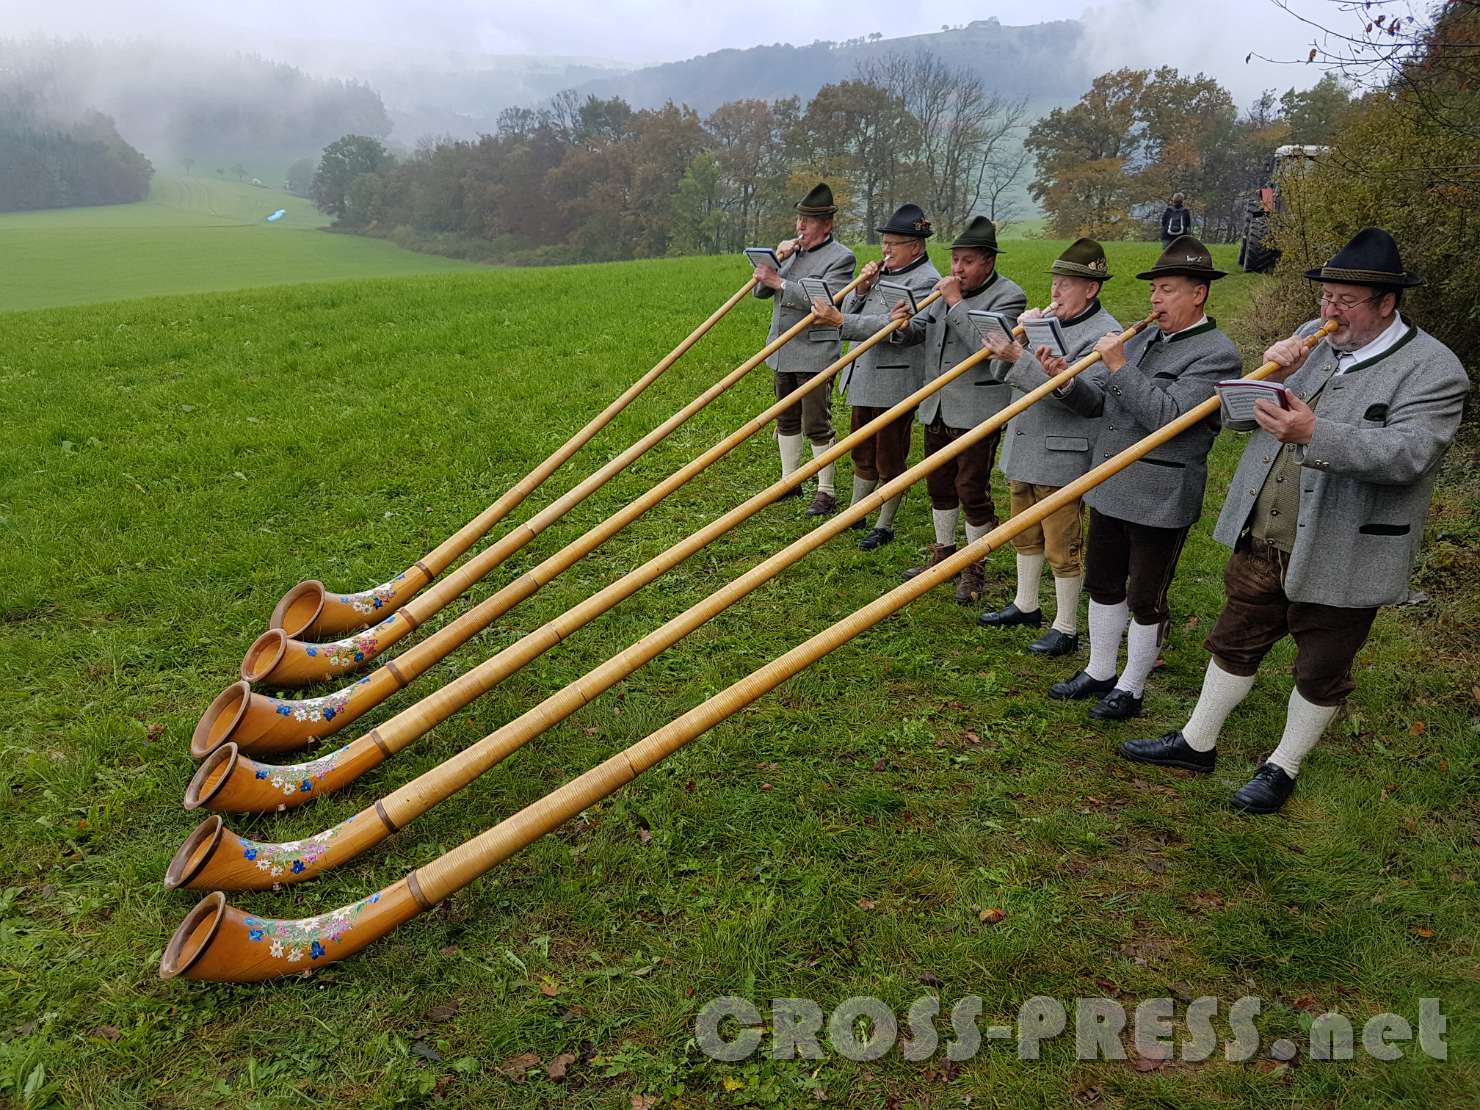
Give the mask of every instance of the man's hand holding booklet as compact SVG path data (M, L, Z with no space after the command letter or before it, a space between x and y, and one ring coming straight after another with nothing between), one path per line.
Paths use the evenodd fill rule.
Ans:
M1265 400L1285 410L1290 409L1289 391L1283 384L1264 380L1232 379L1218 382L1215 388L1222 401L1227 423L1253 425L1255 421L1254 405L1258 400Z

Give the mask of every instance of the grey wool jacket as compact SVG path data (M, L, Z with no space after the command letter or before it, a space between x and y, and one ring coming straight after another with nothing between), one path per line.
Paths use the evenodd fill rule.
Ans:
M1093 464L1091 454L1101 423L1100 416L1084 416L1051 394L1011 419L1004 434L1001 470L1008 479L1043 486L1063 486L1083 475ZM1105 333L1122 331L1120 323L1095 300L1076 317L1061 320L1070 364L1090 353L1096 343ZM1006 380L1013 388L1013 401L1044 384L1048 380L1034 352L1028 351L1007 371ZM1088 377L1103 390L1107 373L1102 363L1096 363L1077 377Z
M1284 590L1291 601L1365 609L1404 600L1440 464L1458 429L1470 382L1457 356L1429 334L1411 325L1395 346L1336 375L1336 353L1324 338L1284 384L1305 398L1319 391L1312 443L1295 448L1301 481L1295 541L1285 573ZM1281 444L1263 430L1256 430L1245 447L1214 532L1214 539L1234 547L1246 528L1256 499L1277 458ZM1312 320L1297 332L1309 336L1320 324Z
M982 348L982 341L967 313L972 309L996 311L1014 320L1027 308L1027 296L1017 284L994 270L985 284L950 307L941 299L915 317L891 339L898 346L924 345L925 353L925 381L932 380ZM1002 379L1007 367L1002 362L985 360L924 401L919 408L920 423L928 426L938 419L950 428L970 429L1000 411L1008 402L1011 388Z
M811 312L811 302L800 281L803 277L822 277L836 293L852 281L857 265L852 250L830 237L816 248L796 251L781 263L779 273L786 282L780 294L758 283L751 294L758 299L774 298L775 302L767 345ZM841 337L839 329L819 326L806 329L766 359L766 364L778 372L813 374L825 368L840 357Z
M889 408L919 389L924 384L925 350L923 346L904 347L883 341L867 351L845 369L843 387L849 405ZM881 290L878 281L865 297L851 292L843 303L842 338L855 342L865 340L890 324L890 313L897 296ZM926 254L899 271L882 273L880 280L908 286L918 300L929 294L941 276Z
M1125 343L1126 365L1117 372L1093 380L1078 376L1063 402L1084 416L1103 416L1092 454L1093 464L1100 464L1213 396L1216 381L1241 376L1242 361L1236 346L1209 320L1165 339L1159 328L1149 327ZM1084 502L1102 514L1149 527L1176 528L1191 525L1200 517L1206 482L1206 457L1221 426L1216 412L1085 493Z

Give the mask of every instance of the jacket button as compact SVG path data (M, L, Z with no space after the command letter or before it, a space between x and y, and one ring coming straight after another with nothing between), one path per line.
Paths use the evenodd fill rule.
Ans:
M1104 458L1108 460L1111 456L1110 452L1104 452L1103 457Z
M1116 425L1112 424L1107 425L1107 430L1116 430Z
M1249 496L1253 497L1257 496L1257 490L1253 489L1249 489Z
M1278 509L1271 509L1270 512L1271 517L1276 517L1280 514Z
M1285 480L1283 475L1281 475L1276 477L1276 484L1281 483Z
M1270 463L1271 459L1267 455L1263 457L1262 462L1266 464Z

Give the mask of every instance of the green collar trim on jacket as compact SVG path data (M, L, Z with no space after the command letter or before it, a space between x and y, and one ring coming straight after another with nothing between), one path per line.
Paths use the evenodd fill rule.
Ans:
M916 260L901 268L893 270L881 270L881 273L892 277L910 272L929 262L929 258L928 253L922 253Z
M993 285L1000 276L994 267L993 272L982 285L974 289L962 292L962 299L965 300L973 298L981 294Z
M1065 328L1074 326L1090 318L1101 311L1100 299L1095 298L1081 313L1071 318L1061 320L1060 325Z
M1217 324L1216 319L1209 316L1205 322L1164 338L1164 341L1169 343L1208 332L1216 328Z
M1416 337L1418 330L1415 325L1410 323L1406 332L1389 348L1370 358L1354 364L1342 372L1341 376L1349 375L1378 363L1395 353L1409 342Z

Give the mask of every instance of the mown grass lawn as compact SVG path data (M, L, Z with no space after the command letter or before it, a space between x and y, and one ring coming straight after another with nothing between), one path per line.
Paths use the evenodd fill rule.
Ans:
M306 200L284 192L216 178L158 176L147 200L132 204L0 214L0 313L152 296L221 291L263 286L471 270L471 264L403 250L384 240L322 232L328 220ZM286 215L271 224L266 218L280 208Z
M1076 664L1033 660L1019 636L987 636L942 592L889 619L389 939L312 977L244 987L159 981L164 941L197 896L161 889L166 862L199 817L181 810L191 729L288 586L305 576L362 589L401 569L492 500L661 355L746 276L737 259L686 260L327 284L14 314L0 328L0 550L0 782L6 869L0 908L0 1097L19 1104L192 1106L389 1105L427 1099L472 1106L788 1106L1473 1104L1476 1067L1477 675L1474 443L1450 456L1416 583L1427 603L1384 612L1361 657L1357 696L1311 759L1285 816L1237 819L1224 802L1276 740L1289 688L1284 649L1226 731L1219 771L1206 779L1136 767L1112 756L1116 742L1181 724L1199 688L1224 556L1208 534L1240 442L1220 440L1206 517L1189 543L1173 593L1175 632L1140 722L1106 728L1042 691ZM923 490L901 509L899 541L870 556L836 540L372 852L318 882L232 902L274 917L316 915L391 883L892 587L931 535ZM481 737L803 532L802 502L776 505L546 655L344 793L283 817L229 818L231 829L260 839L293 840L329 826ZM1071 1030L1024 1063L1010 1042L989 1042L963 1065L932 1058L710 1061L691 1044L697 1010L715 996L814 999L826 1012L853 995L877 996L901 1018L922 994L940 998L942 1046L955 1003L980 995L981 1025L1014 1023L1023 1001L1041 994L1069 1003ZM633 567L774 478L774 442L758 436L334 742L344 742ZM1219 998L1222 1037L1230 1003L1259 996L1262 1051L1250 1062L1075 1061L1073 998L1173 999ZM769 306L745 303L514 515L523 520L758 347ZM470 593L477 600L604 518L769 402L770 375L762 368ZM1419 997L1439 997L1449 1018L1447 1063L1405 1043L1402 1061L1312 1062L1305 1034L1314 1013L1418 1015ZM1114 248L1108 303L1127 322L1144 313L1144 287L1132 278L1158 251L1139 243ZM1011 242L1001 264L1041 304L1056 243ZM1213 310L1241 336L1252 278L1220 282ZM997 553L988 575L993 605L1012 596L1011 552ZM1267 1057L1282 1036L1302 1046L1290 1065Z

